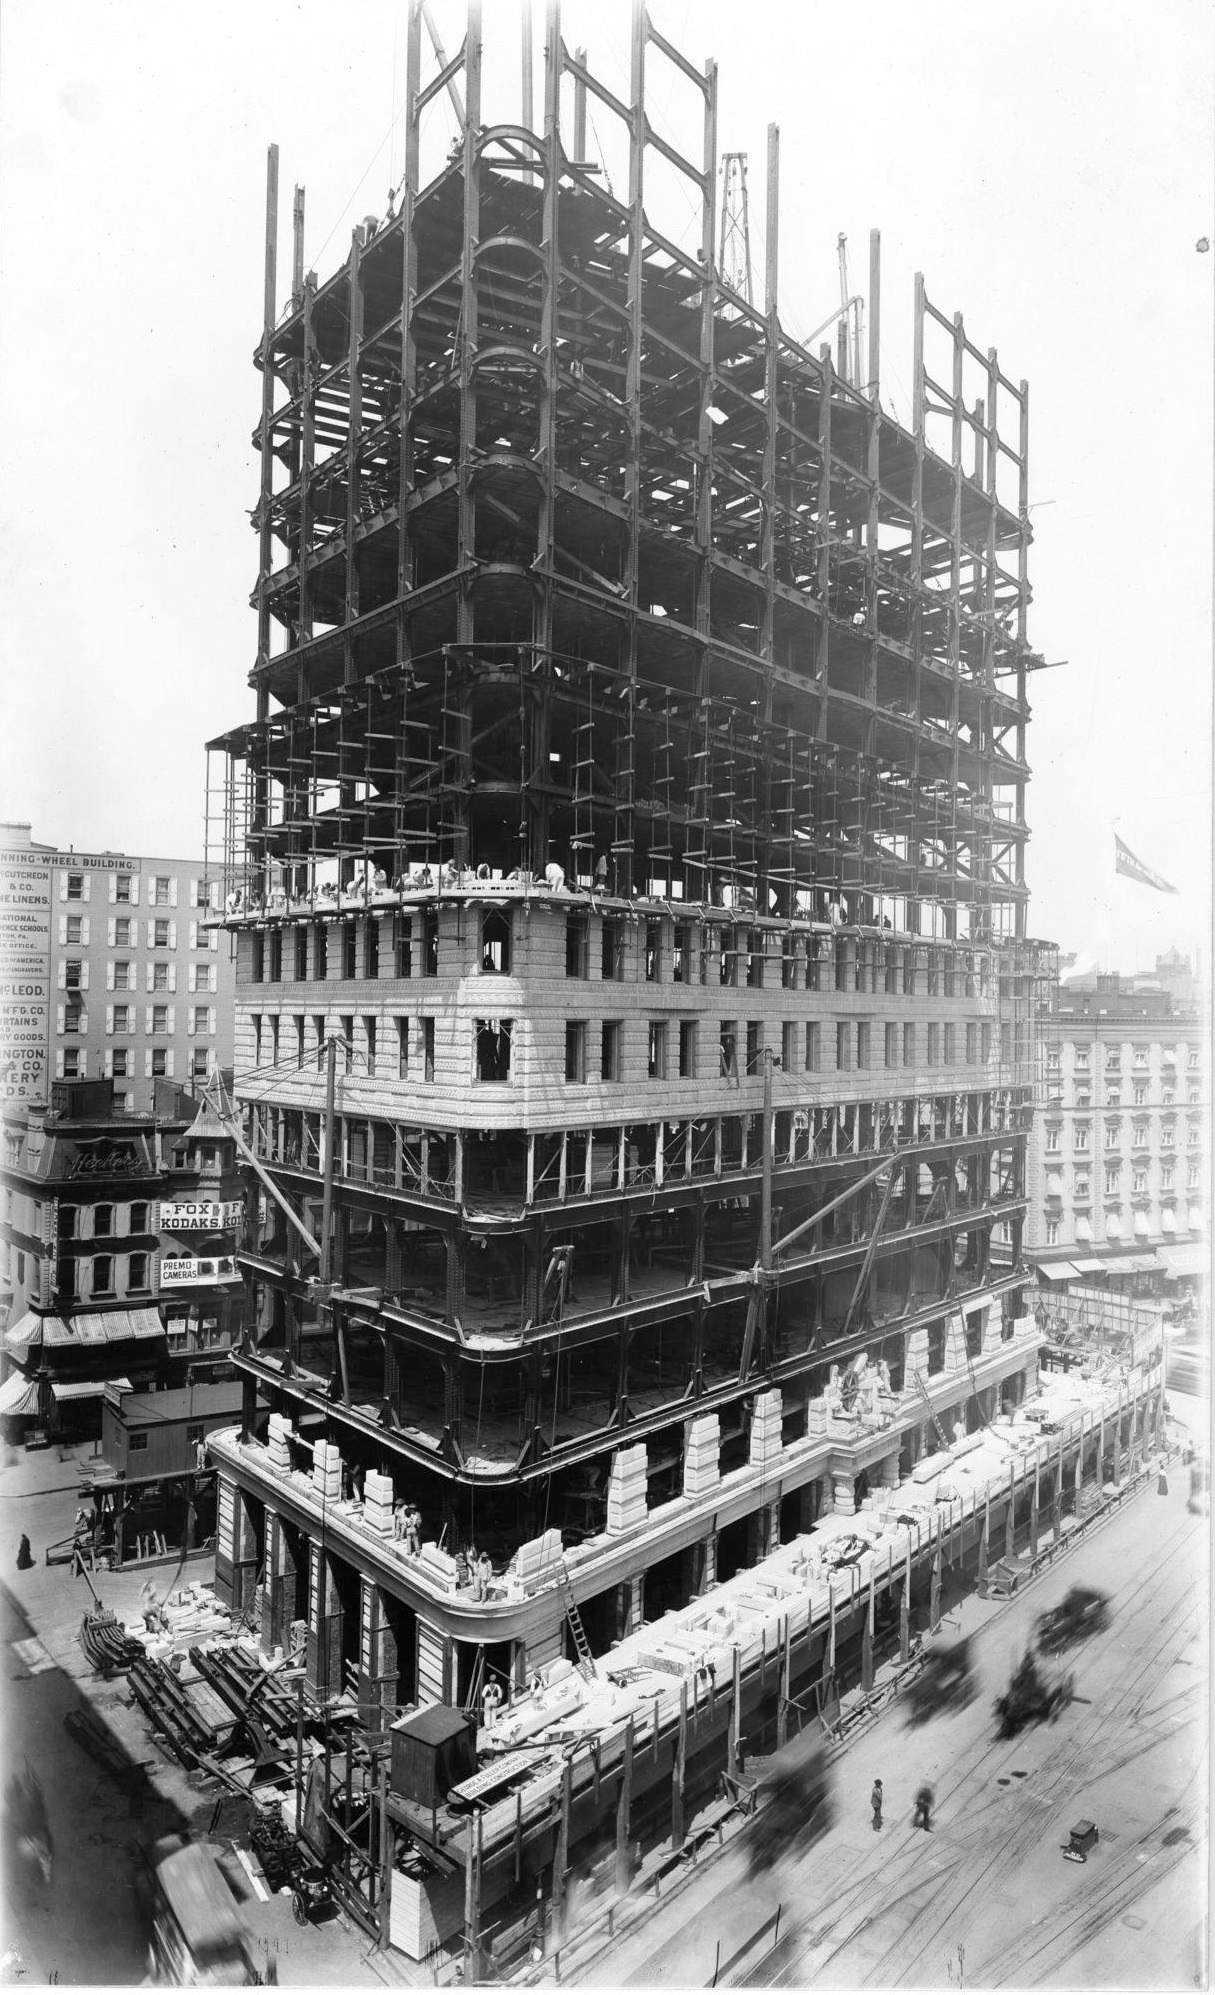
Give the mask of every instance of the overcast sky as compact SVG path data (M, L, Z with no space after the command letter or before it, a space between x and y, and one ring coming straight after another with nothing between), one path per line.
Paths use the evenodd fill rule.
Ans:
M1067 666L1031 679L1030 930L1116 968L1146 967L1171 942L1209 962L1212 351L1215 256L1196 247L1215 232L1211 198L1214 11L1202 0L1159 0L1149 13L1122 0L1020 0L1006 8L960 1L665 0L653 18L692 60L719 62L719 149L747 152L755 255L762 271L767 123L781 129L780 314L789 331L807 337L838 301L836 234L847 233L853 282L866 280L869 229L882 230L882 402L909 421L913 272L923 270L930 298L1030 389L1032 645ZM307 186L306 262L326 278L403 169L405 0L213 0L197 9L141 0L7 0L0 29L1 381L4 473L0 583L5 672L0 809L48 841L186 856L202 850L205 738L250 716L254 623L257 377L250 356L260 334L266 146L281 146L280 299L289 287L291 186ZM588 46L594 71L627 96L629 21L626 0L579 1L562 12L566 44ZM517 115L520 0L487 0L488 117ZM657 129L692 149L700 144L693 92L653 56ZM1113 830L1181 892L1165 898L1113 874ZM660 226L690 228L691 202L654 184ZM595 109L588 144L616 182L609 117ZM463 8L435 0L448 52L458 43ZM537 0L537 79L544 14Z

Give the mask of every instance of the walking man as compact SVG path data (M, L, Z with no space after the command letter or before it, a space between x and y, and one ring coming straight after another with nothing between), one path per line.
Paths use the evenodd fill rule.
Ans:
M873 1812L872 1817L872 1826L875 1832L882 1828L883 1791L881 1779L875 1779L870 1799L870 1804Z
M926 1831L931 1831L931 1812L934 1799L933 1788L927 1782L917 1791L913 1827L921 1827Z

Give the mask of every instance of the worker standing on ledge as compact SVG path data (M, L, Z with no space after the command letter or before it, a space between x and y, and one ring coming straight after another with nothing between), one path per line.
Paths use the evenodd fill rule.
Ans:
M881 1779L875 1779L870 1799L870 1804L873 1812L872 1819L872 1826L875 1831L880 1831L882 1824L883 1792Z

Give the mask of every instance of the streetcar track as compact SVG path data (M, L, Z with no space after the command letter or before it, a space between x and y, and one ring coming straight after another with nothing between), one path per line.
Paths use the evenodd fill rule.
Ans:
M1116 1772L1186 1727L1182 1716L1164 1732L1154 1727L1151 1739L1142 1739L1142 1725L1135 1728L1133 1751L1119 1753L1137 1716L1148 1679L1159 1680L1159 1660L1172 1648L1171 1668L1192 1638L1188 1626L1166 1632L1145 1657L1141 1650L1133 1676L1117 1689L1112 1708L1108 1702L1087 1721L1079 1719L1065 1760L1027 1791L1012 1834L1004 1833L999 1851L956 1897L939 1919L909 1954L907 1932L884 1950L876 1966L868 1966L863 1980L874 1985L891 1985L893 1965L906 1974L939 1940L943 1928L961 1912L975 1891L986 1885L994 1868L1019 1859L1041 1836L1041 1817L1052 1805L1056 1791L1071 1775L1082 1752L1090 1749L1098 1732L1106 1735L1100 1777ZM900 1902L917 1887L913 1886L896 1901L886 1901L879 1913L867 1912L839 1936L825 1956L818 1954L824 1940L870 1896L872 1879L860 1879L825 1926L817 1925L811 1945L794 1949L795 1932L781 1942L782 1970L772 1982L787 1982L812 1951L816 1954L815 1971L820 1974L871 1925L888 1916L891 1902ZM1182 1533L1163 1556L1156 1550L1144 1555L1114 1596L1115 1603L1122 1605L1136 1596L1148 1571L1156 1583L1175 1576L1175 1567L1193 1543L1196 1527ZM964 1787L971 1790L986 1765L1016 1750L1016 1741L990 1741L971 1754L964 1770L945 1795L945 1804ZM987 1812L978 1798L960 1817L960 1826ZM911 1830L896 1854L900 1865L918 1838ZM1078 1655L1100 1638L1096 1633L1074 1651Z

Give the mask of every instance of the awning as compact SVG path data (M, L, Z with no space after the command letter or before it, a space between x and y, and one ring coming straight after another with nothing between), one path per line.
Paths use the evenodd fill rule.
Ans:
M1190 1276L1202 1276L1210 1273L1210 1250L1205 1242L1194 1242L1178 1245L1166 1245L1159 1250L1159 1258L1166 1271L1168 1278L1175 1279Z
M1102 1259L1093 1257L1078 1259L1075 1263L1077 1274L1104 1273L1111 1270L1111 1262Z
M71 1321L79 1339L82 1343L105 1344L133 1339L161 1338L165 1333L158 1311L152 1308L130 1310L122 1309L76 1315Z
M36 1412L38 1401L38 1387L17 1370L0 1383L0 1415L19 1417Z
M28 1312L5 1332L3 1341L6 1349L20 1353L45 1345L67 1344L73 1341L71 1329L59 1317Z
M1066 1261L1061 1261L1051 1264L1037 1264L1039 1275L1052 1281L1064 1281L1077 1278L1079 1271L1073 1263Z
M130 1380L125 1379L107 1380L51 1381L51 1389L54 1399L58 1402L102 1397L110 1386L120 1389L131 1390Z

